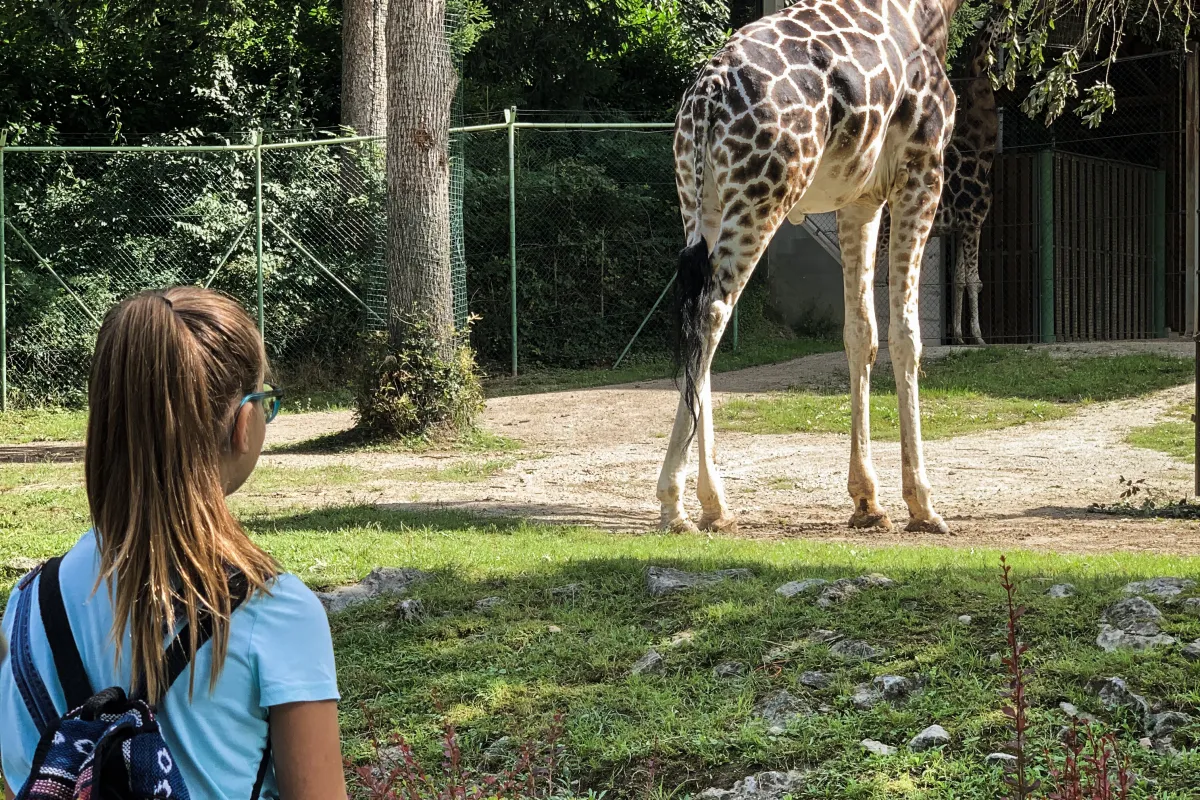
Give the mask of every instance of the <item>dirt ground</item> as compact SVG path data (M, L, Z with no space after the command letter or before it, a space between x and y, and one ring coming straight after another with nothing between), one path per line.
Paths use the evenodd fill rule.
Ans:
M1116 501L1120 476L1143 478L1153 487L1176 498L1191 494L1192 468L1159 453L1127 446L1123 438L1131 426L1149 424L1174 405L1192 398L1192 387L1184 386L1136 400L1094 405L1067 419L926 443L925 453L936 506L952 528L952 537L907 534L901 530L856 532L844 526L850 511L845 485L849 453L848 436L829 434L761 435L718 433L718 456L731 504L740 519L740 537L793 537L875 544L932 543L964 547L1007 547L1093 553L1126 550L1200 554L1200 523L1124 519L1088 513L1089 503ZM616 531L650 531L659 517L654 489L678 395L666 380L587 390L490 399L483 423L487 430L519 440L525 447L504 470L483 482L457 483L391 479L397 472L448 464L465 456L452 454L267 455L264 462L297 467L347 462L379 474L369 487L331 492L337 499L458 508L478 513L593 525ZM737 396L801 386L846 385L848 376L844 354L836 352L714 376L715 403ZM280 444L346 428L352 420L345 412L282 417L271 427L269 443ZM902 526L907 514L900 493L899 444L887 442L873 445L882 504ZM1195 350L1191 342L1161 341L1049 346L1054 357L1153 350L1190 358ZM926 348L925 360L942 357L953 348ZM694 472L689 484L694 508Z

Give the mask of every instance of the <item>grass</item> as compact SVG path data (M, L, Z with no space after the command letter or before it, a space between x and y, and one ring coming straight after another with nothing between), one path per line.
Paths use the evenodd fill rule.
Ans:
M502 734L537 734L556 710L565 711L567 762L584 788L608 789L614 797L637 797L650 758L667 789L691 793L765 768L809 769L809 785L795 800L906 798L992 800L1000 789L1000 772L982 761L1008 738L1001 707L1002 669L988 658L1003 645L1004 597L998 584L997 551L900 547L871 548L793 540L746 540L658 534L621 536L584 528L483 520L454 511L419 513L361 505L320 505L274 499L263 491L284 479L304 482L314 475L259 474L234 505L254 539L315 589L356 580L378 565L420 567L435 577L414 592L430 612L420 625L398 622L384 600L331 619L342 692L341 718L346 755L358 760L368 753L362 703L389 728L403 732L427 759L436 759L441 718L433 698L459 726L468 759ZM1031 659L1031 752L1051 744L1063 719L1056 705L1068 700L1114 725L1139 774L1155 779L1158 800L1190 799L1200 781L1200 760L1193 754L1171 760L1136 746L1141 730L1131 717L1104 712L1088 683L1098 676L1119 675L1162 708L1200 713L1200 681L1177 653L1105 654L1094 645L1097 619L1126 581L1160 575L1198 576L1200 559L1138 553L1082 557L1009 551L1017 574ZM46 557L69 547L88 523L76 465L8 465L0 474L0 565L15 556ZM882 571L901 583L895 589L866 591L843 605L820 609L809 599L784 600L773 589L788 580L856 575ZM645 569L654 563L694 570L746 567L755 577L687 594L652 599L645 589ZM761 655L778 644L804 639L814 629L830 629L886 647L889 653L876 664L841 664L821 645L807 645L764 669ZM847 700L855 685L879 674L924 675L926 689L905 704L858 711ZM756 700L780 687L829 712L797 720L782 737L770 737L750 712ZM857 745L865 737L899 745L933 722L945 726L954 742L941 752L868 758ZM1164 605L1164 629L1184 642L1200 637L1200 620ZM631 676L628 668L651 647L661 648L666 666L659 674ZM832 673L834 685L817 693L797 686L797 675L813 668ZM711 667L724 660L739 660L753 668L743 679L717 680ZM1073 582L1079 593L1061 602L1044 597L1046 585ZM1194 723L1180 734L1177 745L1200 745L1200 728ZM550 589L573 582L583 587L572 599L554 598ZM495 595L506 601L487 613L475 611L476 601ZM666 642L683 630L695 635L690 643L670 649ZM2 573L0 598L18 576ZM970 626L956 622L960 614L973 615Z
M306 454L340 453L404 452L417 453L443 451L453 451L479 453L515 452L521 449L521 443L509 437L491 433L478 427L453 436L433 436L411 437L391 442L364 442L357 431L353 429L322 435L305 440L270 447L267 452L275 454L295 453Z
M1102 356L1083 358L1052 358L1048 353L1010 348L986 348L959 352L926 363L920 382L922 433L926 439L938 439L1064 417L1088 403L1133 397L1186 383L1194 374L1194 364L1187 360L1155 355ZM785 391L763 397L729 400L714 416L720 429L763 434L806 432L849 433L851 416L850 395L826 390ZM898 440L899 427L894 378L889 370L881 368L874 381L870 410L872 437L881 440Z
M1130 445L1162 452L1182 462L1195 463L1195 428L1190 419L1193 409L1190 404L1182 404L1171 409L1162 420L1152 425L1135 427L1126 435L1126 440Z

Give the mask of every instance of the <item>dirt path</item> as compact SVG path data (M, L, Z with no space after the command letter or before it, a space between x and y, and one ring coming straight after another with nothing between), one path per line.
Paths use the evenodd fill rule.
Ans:
M718 461L724 473L730 501L740 518L742 536L815 538L870 543L934 543L968 547L1019 547L1076 552L1136 550L1200 554L1200 525L1194 522L1125 520L1086 513L1089 503L1116 499L1119 476L1144 477L1154 487L1176 497L1191 493L1192 469L1162 454L1126 446L1123 438L1132 425L1145 425L1191 395L1191 387L1182 387L1137 400L1098 404L1063 420L926 443L926 457L936 505L954 529L955 537L916 536L898 531L854 532L843 526L849 512L845 486L849 447L846 435L806 434L767 436L721 433ZM622 386L490 400L483 424L488 430L521 440L527 449L508 467L484 482L461 484L389 478L397 472L451 457L405 454L267 455L266 462L299 466L349 462L380 474L360 499L389 504L440 505L555 522L589 524L620 531L645 531L653 528L659 511L653 491L678 395L669 381L653 381ZM714 376L715 401L719 404L731 397L798 386L844 385L848 377L843 353L831 353ZM906 516L900 492L899 443L874 444L881 503L901 522ZM292 441L349 426L348 413L282 417L272 429L272 442ZM1054 356L1153 351L1191 357L1192 343L1159 341L1049 347ZM944 356L952 348L928 348L926 359Z

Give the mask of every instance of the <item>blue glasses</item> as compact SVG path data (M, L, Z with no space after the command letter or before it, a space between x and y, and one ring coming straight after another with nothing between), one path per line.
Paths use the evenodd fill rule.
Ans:
M261 401L266 423L272 422L279 412L284 394L283 389L264 383L262 391L248 394L239 402L238 412L243 405Z

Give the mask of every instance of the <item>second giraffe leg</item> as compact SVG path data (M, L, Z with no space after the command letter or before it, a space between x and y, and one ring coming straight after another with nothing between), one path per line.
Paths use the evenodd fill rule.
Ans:
M971 335L976 345L986 345L981 333L979 313L979 295L982 288L982 283L979 273L979 251L981 231L976 228L964 233L965 284L968 293Z
M893 202L889 289L890 311L889 346L896 386L901 438L902 490L910 515L907 531L949 533L948 526L933 508L929 481L925 472L919 410L918 380L921 339L919 312L919 283L921 262L941 188L940 180L929 181L928 175L940 176L940 171L926 166L912 168L894 194L894 199L903 198L900 208Z
M964 344L962 318L964 295L967 287L965 263L966 243L965 236L959 235L952 271L952 319L951 336L953 344L959 345Z

